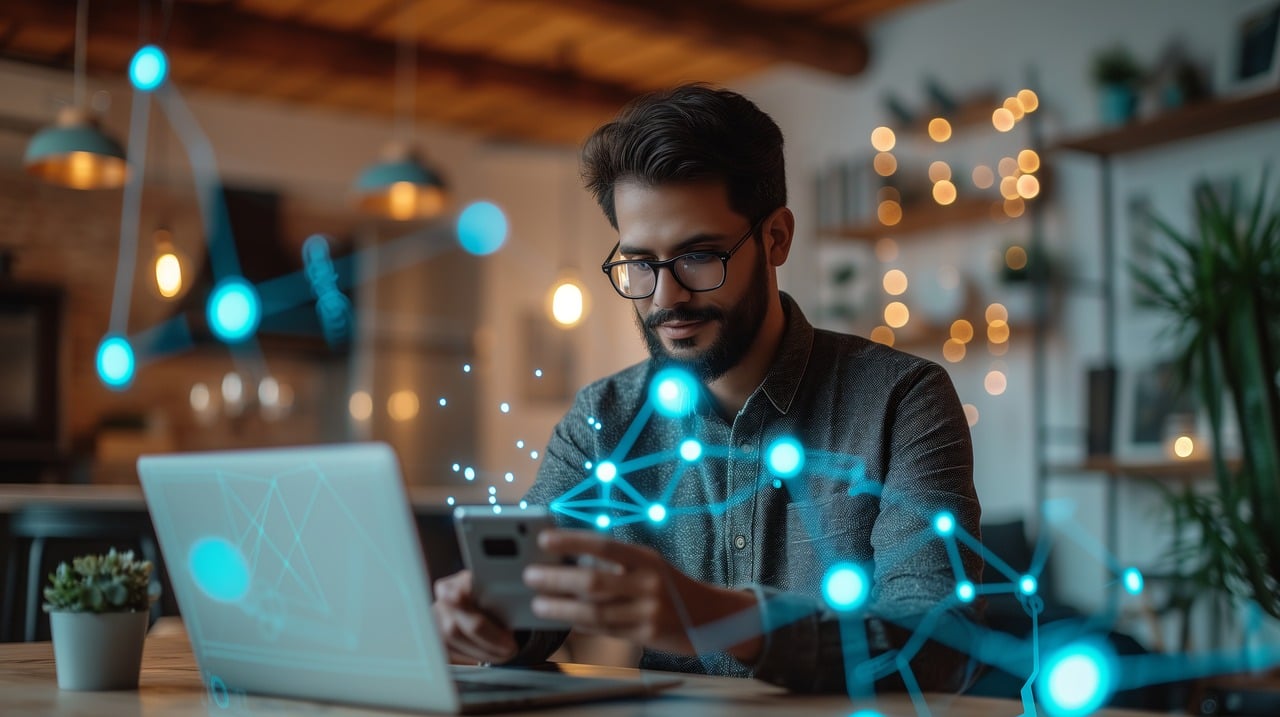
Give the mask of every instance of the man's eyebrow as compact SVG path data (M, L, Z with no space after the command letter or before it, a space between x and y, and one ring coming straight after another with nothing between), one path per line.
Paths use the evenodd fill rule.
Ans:
M704 232L685 239L672 248L672 256L678 256L688 248L700 244L710 243L724 240L727 235L716 233ZM629 255L653 255L649 249L624 245L619 245L618 254Z

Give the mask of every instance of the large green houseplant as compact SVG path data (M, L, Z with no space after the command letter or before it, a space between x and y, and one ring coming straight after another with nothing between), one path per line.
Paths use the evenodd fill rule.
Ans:
M1185 380L1209 418L1215 490L1205 491L1190 487L1170 495L1175 527L1174 561L1183 584L1184 610L1199 596L1229 596L1254 602L1271 617L1280 618L1280 386L1280 205L1271 196L1266 172L1255 195L1246 198L1238 180L1221 194L1202 181L1194 190L1196 216L1194 233L1181 232L1158 216L1151 219L1169 241L1152 266L1132 267L1134 278L1147 289L1146 303L1169 313L1181 347L1179 359ZM1237 463L1223 453L1223 430L1230 412L1239 429L1241 454Z

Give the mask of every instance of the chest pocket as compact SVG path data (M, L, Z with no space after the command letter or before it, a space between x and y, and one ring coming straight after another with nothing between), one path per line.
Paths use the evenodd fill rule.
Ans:
M786 584L785 589L820 598L822 578L828 568L839 562L852 562L862 564L870 572L873 555L870 540L871 532L878 510L878 501L868 496L851 496L841 492L823 496L813 501L791 502L786 507L786 566L782 576Z

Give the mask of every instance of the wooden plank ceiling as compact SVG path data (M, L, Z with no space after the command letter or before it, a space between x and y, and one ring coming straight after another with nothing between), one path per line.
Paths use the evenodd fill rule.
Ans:
M577 143L638 92L695 80L726 84L777 63L790 62L853 77L865 67L870 55L862 28L873 19L920 0L194 0L160 1L100 0L90 3L87 57L91 74L122 74L141 40L161 44L171 56L172 76L180 86L395 116L397 52L409 37L413 48L413 113L415 120L439 123L490 137L542 143ZM6 0L0 6L0 57L69 68L74 53L75 0Z

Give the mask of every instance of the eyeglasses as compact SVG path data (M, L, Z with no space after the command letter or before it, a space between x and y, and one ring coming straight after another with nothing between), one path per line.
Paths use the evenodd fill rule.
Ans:
M665 260L629 260L607 261L600 266L610 280L618 294L627 299L636 300L651 297L656 290L658 271L668 267L678 284L690 292L703 292L715 290L722 286L727 276L727 262L738 250L759 228L760 221L756 221L748 230L728 251L721 252L701 250L687 253ZM620 247L620 241L607 256L613 257Z

